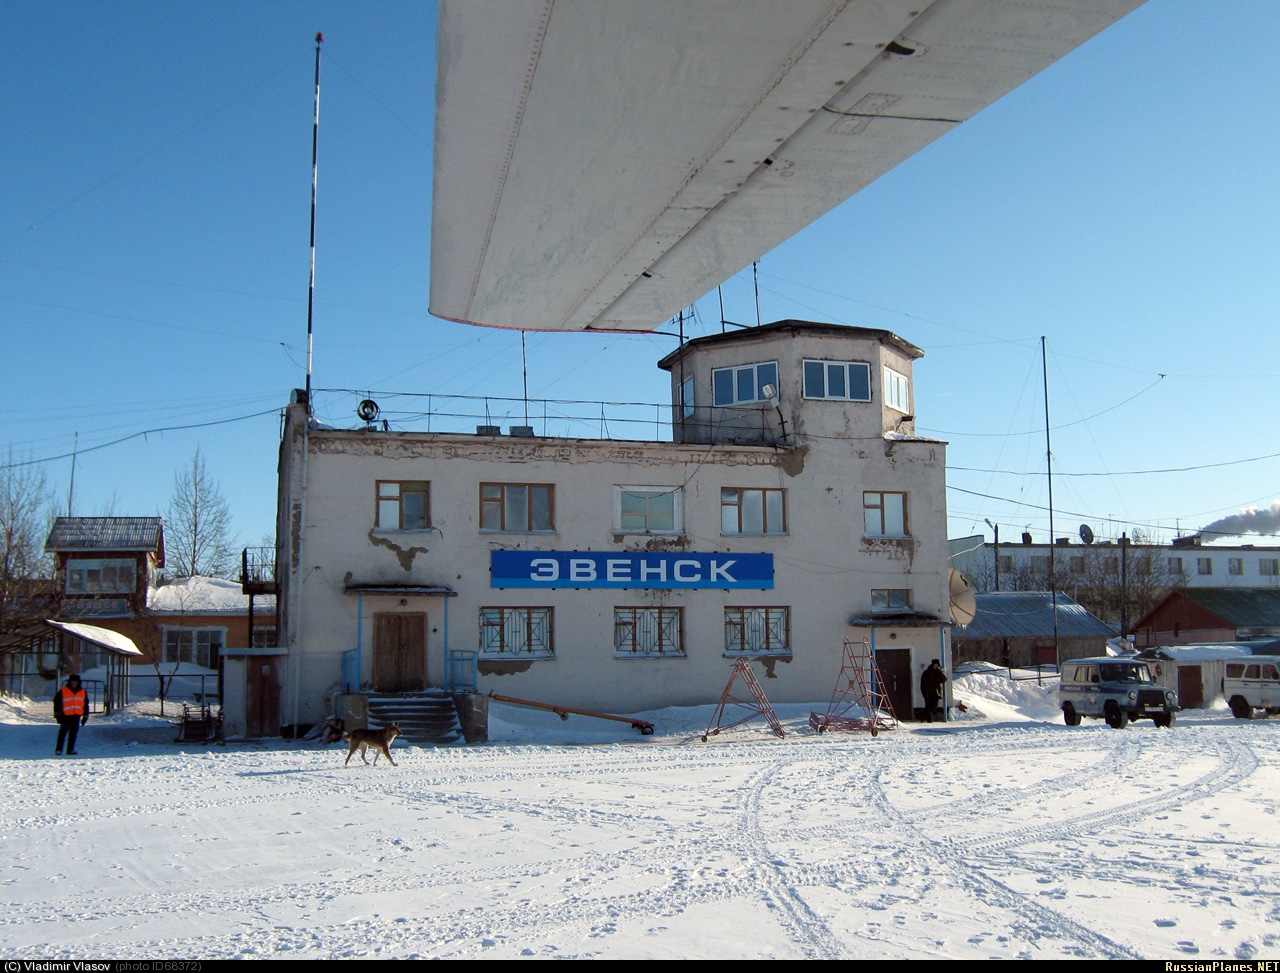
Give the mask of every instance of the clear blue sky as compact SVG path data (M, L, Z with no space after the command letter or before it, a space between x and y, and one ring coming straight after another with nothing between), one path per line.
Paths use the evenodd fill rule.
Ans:
M304 380L314 33L324 31L314 386L321 388L521 396L520 335L435 320L428 313L435 6L421 3L7 3L0 9L0 141L4 158L0 213L0 440L19 458L58 457L138 432L264 413L246 421L156 433L79 455L74 512L152 515L166 507L175 472L200 444L230 503L241 542L255 543L274 526L278 409ZM1280 457L1238 463L1280 452L1277 348L1280 60L1265 54L1265 39L1280 34L1280 5L1268 0L1153 0L761 259L762 319L797 317L892 329L927 352L916 368L917 431L949 440L951 535L1002 525L1002 537L1048 535L1039 336L1047 336L1058 536L1087 521L1101 538L1141 525L1162 539L1280 496ZM528 334L530 397L666 402L668 377L653 365L674 343L665 337ZM722 289L730 320L756 320L749 268ZM319 417L350 425L355 397L321 393ZM692 335L720 328L715 293L700 302ZM66 503L70 459L47 462L49 482ZM1126 474L1233 463L1184 472Z

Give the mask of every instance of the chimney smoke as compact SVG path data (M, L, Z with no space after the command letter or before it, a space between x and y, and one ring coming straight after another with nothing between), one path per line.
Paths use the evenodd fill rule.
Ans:
M1200 530L1207 540L1219 537L1242 536L1247 533L1271 534L1280 533L1280 500L1276 500L1269 508L1253 507L1242 510L1239 514L1221 518Z

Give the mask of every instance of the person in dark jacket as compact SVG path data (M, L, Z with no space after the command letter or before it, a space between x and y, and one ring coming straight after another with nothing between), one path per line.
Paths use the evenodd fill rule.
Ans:
M920 684L920 689L925 701L926 721L932 723L934 719L934 714L938 710L943 693L943 687L947 681L947 677L942 668L938 659L934 659L921 675Z
M67 679L66 684L54 695L54 714L59 726L55 755L62 754L65 741L67 754L76 755L76 743L79 727L88 722L88 702L87 691L82 687L78 674L71 674Z

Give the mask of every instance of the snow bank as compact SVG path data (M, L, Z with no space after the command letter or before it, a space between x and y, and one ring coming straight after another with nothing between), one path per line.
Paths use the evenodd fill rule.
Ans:
M989 672L977 672L956 676L953 685L953 695L956 700L964 702L968 708L965 718L986 718L1002 722L1013 721L1053 721L1059 718L1058 690L1059 680L1056 674L1043 676L1041 681L1037 681L1034 670L1012 670L1016 678L1010 678L1006 669Z

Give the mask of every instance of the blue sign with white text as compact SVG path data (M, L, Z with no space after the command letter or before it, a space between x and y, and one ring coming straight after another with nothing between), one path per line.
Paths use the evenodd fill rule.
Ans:
M519 551L495 550L491 552L491 588L615 588L648 589L667 588L770 589L774 587L773 554L696 553Z

